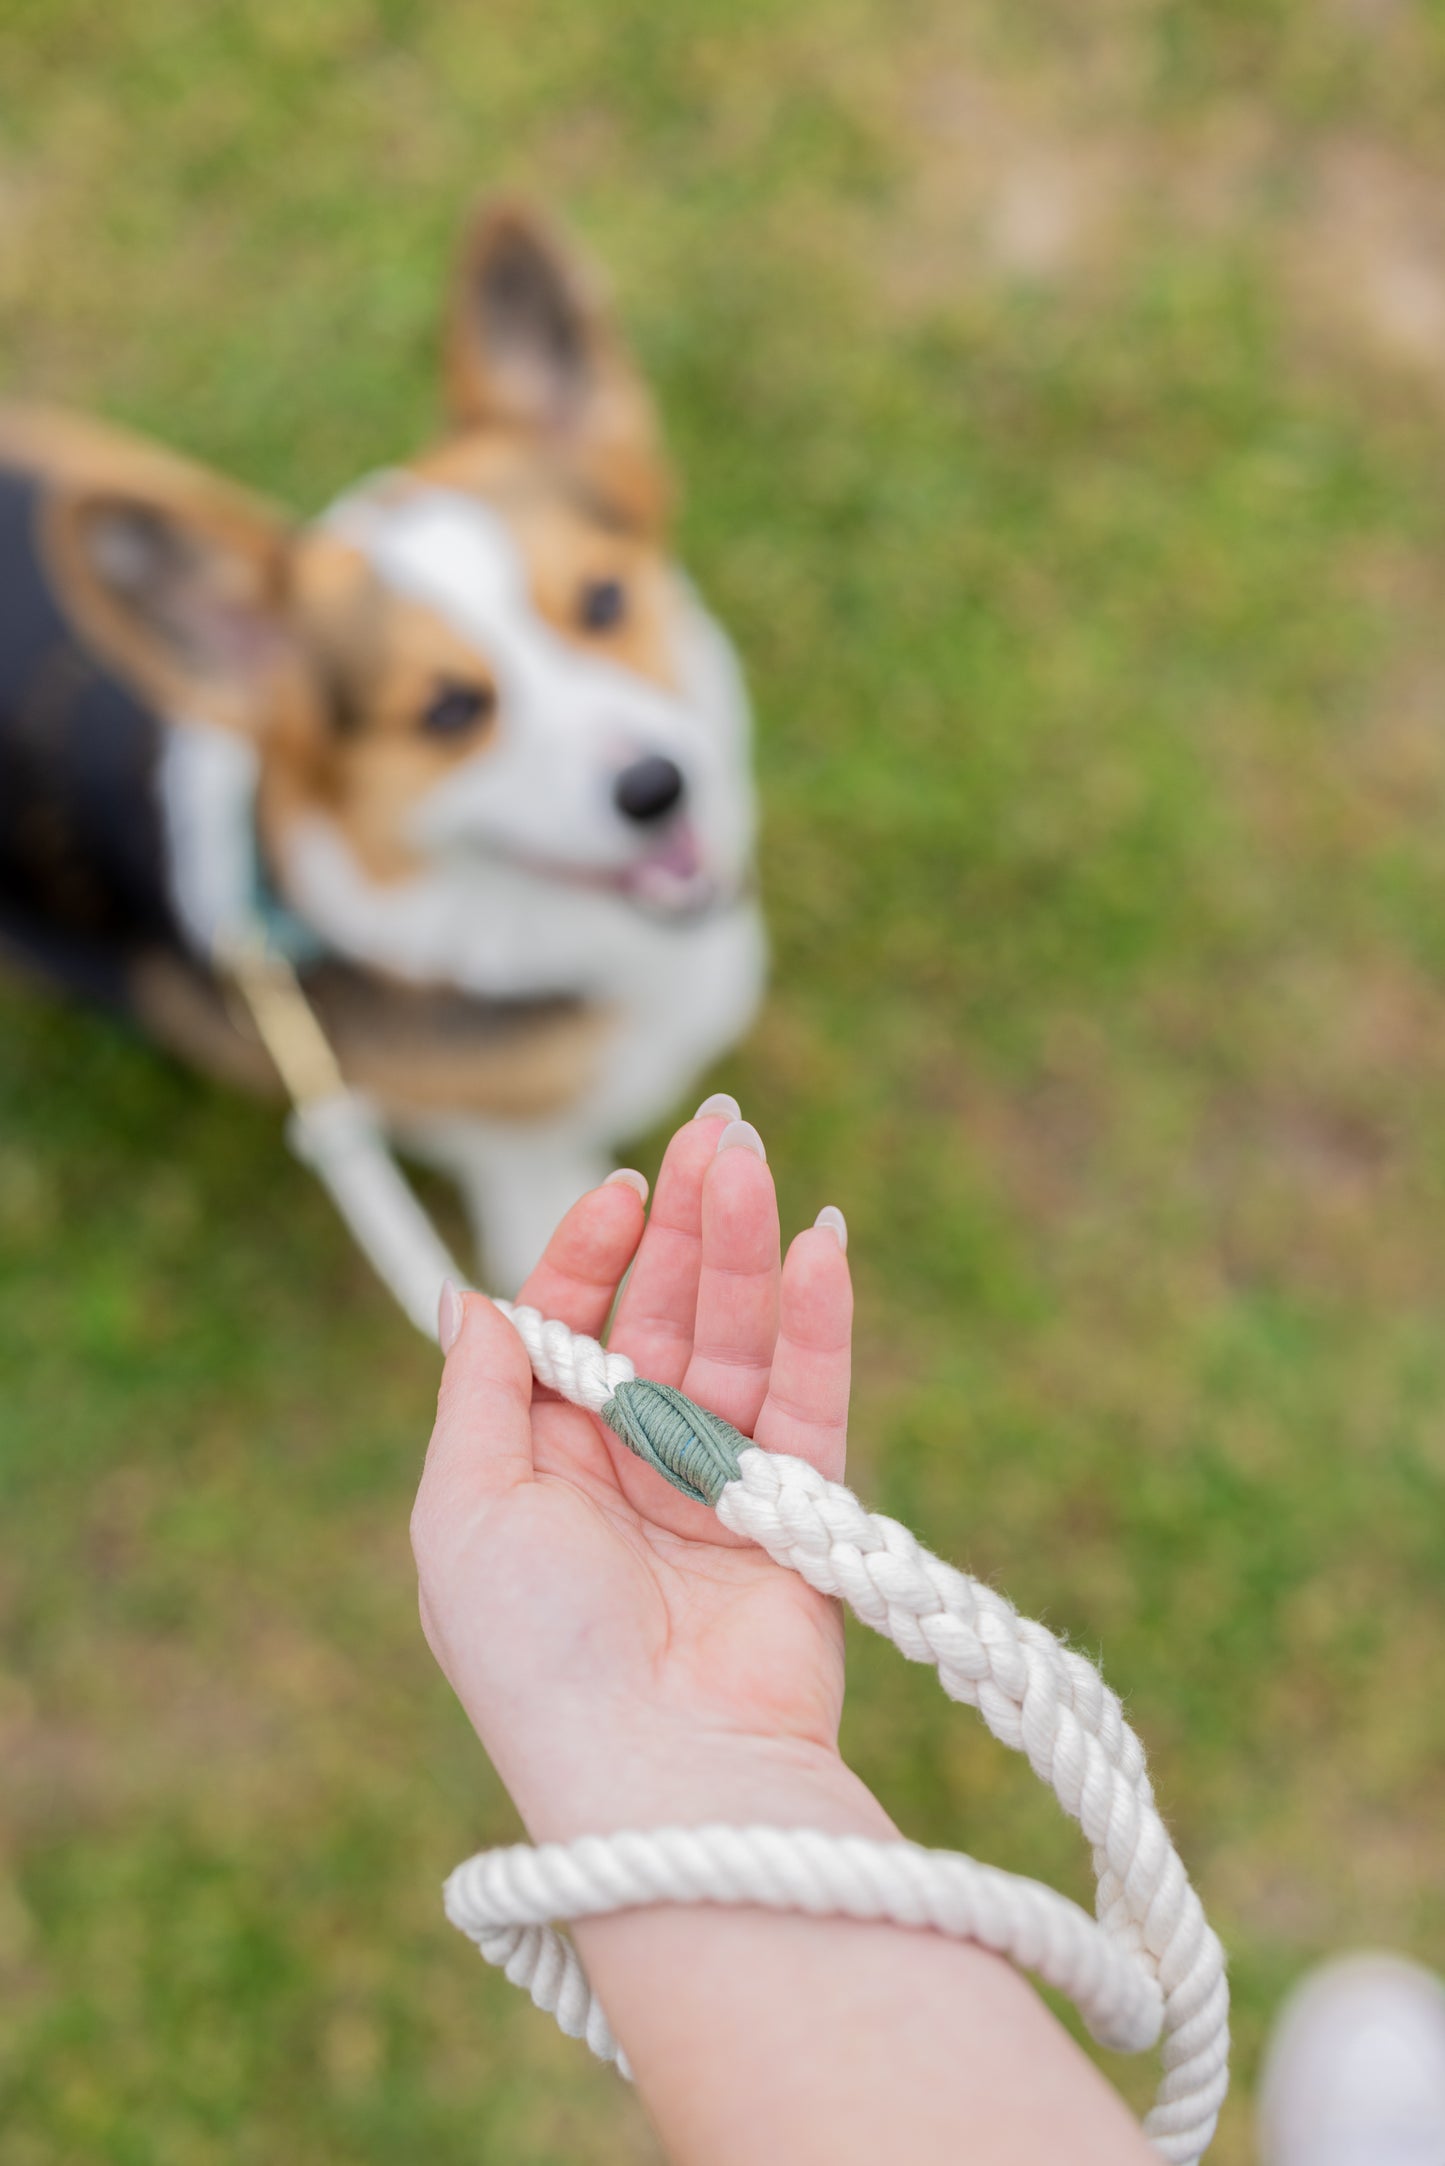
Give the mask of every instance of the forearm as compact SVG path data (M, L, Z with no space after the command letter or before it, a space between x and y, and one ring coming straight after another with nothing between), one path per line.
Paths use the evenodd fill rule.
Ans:
M963 2130L973 2166L1039 2166L1067 2155L1073 2166L1125 2166L1153 2155L1110 2088L1011 1965L975 1946L897 1927L721 1907L667 1906L579 1923L574 1932L590 1977L632 2061L643 2099L676 2166L865 2165L905 2156L912 2166L957 2166ZM671 1755L651 1747L618 1754L605 1773L578 1780L560 1804L524 1810L534 1835L545 1840L623 1828L707 1823L788 1825L888 1839L897 1831L866 1788L830 1754L723 1741Z

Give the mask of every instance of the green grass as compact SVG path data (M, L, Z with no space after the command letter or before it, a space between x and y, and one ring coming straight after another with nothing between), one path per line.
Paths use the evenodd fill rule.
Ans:
M1445 574L1445 255L1434 257L1445 24L1440 12L1190 0L1128 8L874 0L449 8L416 0L273 0L247 7L12 0L0 32L0 339L4 384L129 420L307 506L433 428L435 299L449 233L474 188L503 179L544 191L609 263L687 479L683 551L745 650L758 700L775 985L763 1024L721 1075L765 1132L793 1223L833 1199L849 1214L862 1303L855 1471L864 1491L1104 1658L1152 1749L1161 1791L1234 1962L1239 2075L1216 2155L1249 2158L1247 2092L1270 2011L1301 1966L1340 1944L1445 1948L1445 1631L1445 677L1437 600ZM259 1111L215 1092L89 1018L5 994L0 1025L0 2112L6 2166L649 2161L636 2104L474 1960L440 1921L437 1883L458 1855L511 1829L510 1809L421 1646L404 1531L435 1374ZM1078 1845L1027 1776L884 1648L856 1645L846 1744L910 1831L1085 1889Z

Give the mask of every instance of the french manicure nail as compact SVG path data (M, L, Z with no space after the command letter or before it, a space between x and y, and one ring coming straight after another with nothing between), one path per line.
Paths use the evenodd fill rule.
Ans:
M717 1150L719 1154L734 1147L750 1150L757 1158L766 1162L766 1150L757 1129L750 1123L740 1118L732 1118L718 1139Z
M602 1185L618 1185L631 1188L645 1206L648 1199L649 1185L647 1179L640 1171L630 1168L619 1168L608 1175Z
M465 1313L462 1297L455 1283L449 1278L443 1282L438 1305L438 1340L444 1356L449 1355L459 1336L463 1325Z
M726 1092L716 1092L704 1100L697 1109L694 1118L723 1117L732 1123L741 1119L741 1109L736 1099Z
M834 1233L840 1250L846 1253L848 1244L848 1231L845 1218L841 1211L836 1206L828 1205L821 1209L814 1222L815 1228L826 1228Z

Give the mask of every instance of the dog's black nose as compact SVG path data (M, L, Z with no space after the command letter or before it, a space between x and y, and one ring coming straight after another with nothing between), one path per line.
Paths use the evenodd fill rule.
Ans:
M665 756L651 755L638 760L620 772L615 779L613 794L616 807L626 818L642 824L657 820L676 809L684 792L684 777L677 765Z

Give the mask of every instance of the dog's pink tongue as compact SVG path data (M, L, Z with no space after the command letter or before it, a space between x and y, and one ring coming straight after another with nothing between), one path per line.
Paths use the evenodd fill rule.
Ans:
M634 876L636 892L660 904L680 901L697 881L702 869L701 856L695 834L690 825L684 822L671 831L662 847L653 852L637 866Z
M692 880L700 869L700 857L695 836L690 826L681 822L671 836L665 848L653 856L649 862L680 880Z

